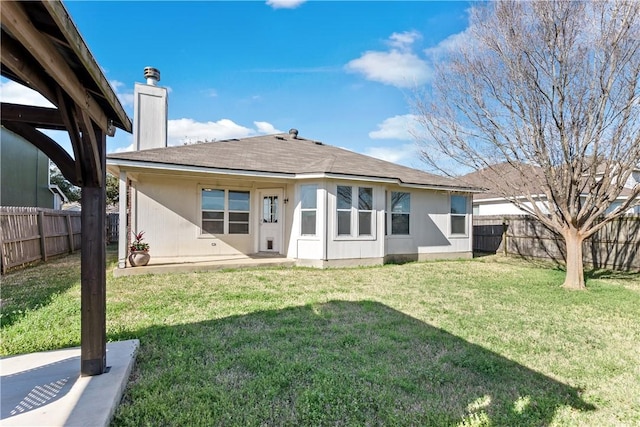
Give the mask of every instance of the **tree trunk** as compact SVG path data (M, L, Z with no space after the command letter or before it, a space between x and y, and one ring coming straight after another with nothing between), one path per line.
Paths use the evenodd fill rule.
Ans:
M574 228L570 228L564 235L566 246L566 277L563 285L562 286L567 289L578 290L582 290L586 289L584 277L583 256L583 240L582 233L578 230Z

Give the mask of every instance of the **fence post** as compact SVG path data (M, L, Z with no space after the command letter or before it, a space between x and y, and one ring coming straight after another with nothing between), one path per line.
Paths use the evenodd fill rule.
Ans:
M508 237L507 232L508 226L507 222L505 218L503 218L502 226L503 226L502 238L503 244L503 255L506 257L508 254Z
M66 219L67 227L68 231L69 253L73 253L75 251L74 244L74 237L71 220L71 215L67 212Z
M38 228L40 236L40 241L41 257L44 262L48 261L47 260L46 245L46 239L44 227L44 213L42 210L38 210Z

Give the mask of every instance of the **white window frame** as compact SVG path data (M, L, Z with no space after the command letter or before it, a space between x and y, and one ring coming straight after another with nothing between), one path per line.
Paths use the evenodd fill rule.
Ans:
M374 186L362 186L342 184L337 184L336 186L335 225L334 240L375 240L377 231L376 226L375 193ZM349 187L351 190L351 202L349 208L338 208L338 187ZM338 234L338 220L339 212L349 212L350 218L349 222L350 226L349 234ZM369 189L371 192L371 210L360 209L360 189ZM370 226L371 234L360 234L360 212L365 212L369 213Z
M354 201L353 195L354 187L351 185L336 185L336 233L337 237L346 238L352 237L354 228L353 219L353 205ZM340 187L349 188L350 195L349 206L350 207L342 208L339 207L339 200L340 196L339 191ZM349 213L349 232L340 234L340 213Z
M449 235L452 237L469 237L469 204L470 198L468 195L458 194L450 194L449 201ZM464 198L465 202L465 213L453 213L453 198L456 197ZM464 218L465 229L464 233L453 233L453 218L460 218L460 217Z
M307 237L313 237L317 236L318 226L318 184L304 184L300 186L300 235ZM303 217L305 212L313 212L315 221L313 234L305 234L303 228ZM313 192L315 195L315 202L313 208L304 207L302 203L304 199L304 188L313 188Z
M208 186L199 186L198 208L200 221L199 228L199 237L208 238L214 238L220 235L228 235L249 236L251 233L251 191L244 189L217 188ZM207 211L214 212L223 212L223 233L210 233L204 230L203 224L204 222L202 213ZM220 191L224 192L224 210L215 210L203 209L203 191ZM247 193L249 197L248 210L231 210L229 200L229 192ZM247 233L230 233L230 224L247 224ZM245 213L249 215L247 221L233 221L230 214L234 214L235 213ZM219 222L221 220L215 220Z
M404 237L411 236L411 192L405 191L391 191L389 195L388 206L389 220L388 227L388 236L399 237ZM404 210L397 212L393 212L393 207L392 202L394 193L399 193L408 194L409 200L409 206L408 210ZM393 214L404 215L408 215L408 233L393 233Z

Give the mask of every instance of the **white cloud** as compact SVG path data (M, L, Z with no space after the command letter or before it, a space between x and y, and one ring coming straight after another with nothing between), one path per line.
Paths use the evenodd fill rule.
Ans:
M387 51L368 51L362 54L359 58L349 61L345 67L349 71L361 74L367 79L402 88L418 86L427 82L432 77L432 70L427 60L420 57L411 51L413 43L422 37L416 30L402 33L393 33L386 42L392 48Z
M7 80L5 81L0 81L0 97L4 103L5 102L18 104L53 108L57 108L39 93L29 88L11 80Z
M117 80L111 80L110 83L113 89L124 108L125 107L132 107L134 100L134 95L133 91L129 90L123 90L126 86L125 84Z
M134 151L134 145L132 142L131 144L125 147L120 147L116 148L113 152L115 153L119 153L126 152Z
M393 33L389 38L388 44L393 48L398 49L405 51L405 50L410 49L411 45L417 40L422 38L422 36L419 32L415 31L408 32L398 33Z
M223 140L237 138L242 138L260 134L281 133L271 124L267 122L255 121L256 129L245 127L238 124L229 119L222 119L215 122L210 121L206 122L198 122L192 119L186 118L168 121L168 145L179 145L201 141Z
M404 88L424 84L430 79L432 72L426 61L421 59L413 53L392 50L388 52L372 51L364 53L361 57L351 61L347 65L347 69L354 72L361 73L369 80Z
M254 120L254 125L255 125L259 133L264 134L274 134L285 133L282 131L277 129L271 124L267 122L255 121Z
M418 156L417 152L414 144L404 144L400 146L374 147L370 147L365 150L364 154L373 157L398 164L403 164L407 165Z
M470 49L474 50L479 48L479 46L472 46L477 44L474 38L470 36L471 27L469 27L462 32L454 34L439 42L436 46L430 47L424 50L425 55L432 61L440 60L444 56L451 52L455 52L464 49Z
M290 9L296 8L300 5L306 1L307 0L267 0L266 4L271 7L275 9L279 9L283 8Z
M416 120L416 116L412 114L407 114L405 115L399 115L385 119L383 122L377 125L378 130L369 132L368 136L373 139L390 139L409 140L413 139L410 131L415 128Z

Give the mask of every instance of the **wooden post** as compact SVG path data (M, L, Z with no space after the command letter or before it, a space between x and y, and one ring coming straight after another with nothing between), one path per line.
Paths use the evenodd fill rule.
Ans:
M506 257L508 254L508 235L507 231L508 229L508 225L506 219L503 219L503 231L502 235L503 245L503 255Z
M81 376L101 375L106 369L106 254L105 240L106 196L105 186L106 178L105 174L106 168L105 160L106 136L102 131L96 129L96 135L101 167L102 182L90 182L82 186L82 204L81 219L82 223L81 270Z
M66 215L66 220L68 232L68 237L69 253L73 253L75 251L74 242L74 238L71 219L70 213Z
M38 228L40 236L40 241L41 257L42 261L47 262L46 244L46 240L44 222L44 213L41 209L38 212Z

